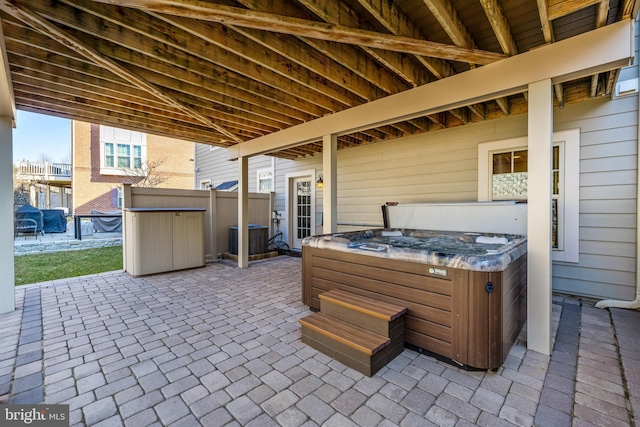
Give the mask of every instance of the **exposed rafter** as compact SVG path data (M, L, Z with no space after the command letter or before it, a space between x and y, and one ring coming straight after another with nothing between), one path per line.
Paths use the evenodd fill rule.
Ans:
M394 51L482 65L486 65L504 58L502 54L474 49L460 48L445 44L379 33L283 16L191 0L92 0L98 2L134 8L146 11L190 18L293 35Z
M600 0L598 7L596 18L596 28L600 28L606 25L609 9L609 0ZM599 73L592 76L591 84L590 97L595 97L597 93L598 89L599 77Z
M517 47L507 20L501 7L497 0L479 0L482 6L501 47L504 53L509 56L512 56L518 53Z
M0 0L0 9L14 17L22 21L85 57L104 68L110 71L139 88L144 90L193 117L198 121L214 129L234 141L241 143L241 139L223 127L213 122L207 117L167 95L157 87L140 78L122 66L101 54L53 24L28 10L12 4L5 0Z
M555 2L549 5L548 10L548 18L552 21L561 17L568 15L577 11L594 5L600 3L600 0L573 0L571 1Z

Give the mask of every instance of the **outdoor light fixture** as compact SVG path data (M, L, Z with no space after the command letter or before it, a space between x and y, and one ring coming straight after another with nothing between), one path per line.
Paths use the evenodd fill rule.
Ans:
M322 173L317 180L316 183L317 184L317 188L322 189L323 187L323 178Z

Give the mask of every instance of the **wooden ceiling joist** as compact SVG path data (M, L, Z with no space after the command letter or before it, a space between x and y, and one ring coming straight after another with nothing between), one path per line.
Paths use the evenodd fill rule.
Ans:
M178 2L171 0L92 0L99 2L140 9L146 11L227 24L305 37L314 38L404 53L420 55L481 65L486 65L504 58L502 54L474 49L457 48L450 45L373 32L277 15L193 0L182 0Z
M68 47L131 83L192 116L197 120L214 129L226 137L236 142L243 141L235 135L189 107L168 96L154 86L133 74L115 62L105 57L98 52L88 47L79 40L71 36L53 24L28 10L20 7L11 3L6 0L0 0L0 9L52 38L62 44Z

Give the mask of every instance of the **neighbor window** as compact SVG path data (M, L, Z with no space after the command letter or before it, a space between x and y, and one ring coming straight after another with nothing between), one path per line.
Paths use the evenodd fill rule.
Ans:
M269 193L273 191L273 172L271 168L267 168L265 169L261 169L257 171L257 192L262 193Z
M145 160L146 152L146 135L138 132L120 129L107 126L100 126L101 171L102 174L111 175L126 175L126 169L142 169Z
M553 134L552 161L552 199L551 203L553 260L578 263L579 215L579 129L569 131L557 132ZM528 160L527 137L479 144L479 168L478 201L503 200L515 200L526 201L528 197Z

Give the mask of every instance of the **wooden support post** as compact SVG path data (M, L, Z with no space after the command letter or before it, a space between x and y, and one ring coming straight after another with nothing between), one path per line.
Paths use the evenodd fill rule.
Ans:
M323 138L323 228L323 234L337 233L337 153L337 137L334 133L333 135L325 135Z
M528 270L527 327L527 348L550 356L551 350L552 278L551 267L552 263L551 256L551 179L553 132L553 89L551 80L547 79L528 85L528 181L528 241Z
M248 185L248 157L245 156L238 158L238 268L247 268L249 261L249 239L248 220L249 216Z

